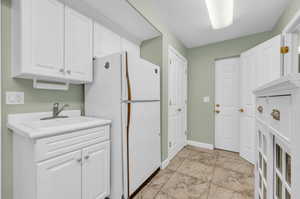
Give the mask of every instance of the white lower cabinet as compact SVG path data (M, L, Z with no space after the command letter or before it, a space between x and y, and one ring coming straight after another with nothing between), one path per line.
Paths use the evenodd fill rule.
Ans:
M83 160L82 173L82 189L83 199L102 199L110 194L110 173L108 172L110 167L110 158L109 153L110 155L109 141L101 144L95 145L82 150L82 156Z
M81 199L82 176L81 175L82 168L81 161L82 157L81 156L81 151L77 151L69 154L60 156L61 157L54 158L44 162L37 164L37 199L65 199L69 198L76 199Z
M104 199L110 195L110 155L109 126L105 126L82 130L70 133L32 140L14 133L14 199Z
M256 132L257 136L256 143L256 151L257 153L255 174L256 180L255 191L256 199L296 199L300 198L300 152L300 136L299 132L300 126L300 75L298 74L283 77L254 90L254 94L256 95Z

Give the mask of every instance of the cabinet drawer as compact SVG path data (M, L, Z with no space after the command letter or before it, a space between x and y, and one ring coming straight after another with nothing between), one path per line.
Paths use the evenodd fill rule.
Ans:
M276 133L277 133L288 141L289 141L291 132L291 104L292 106L291 97L289 96L284 96L280 97L273 97L269 98L269 115L268 115L271 127L277 131Z
M256 101L256 108L255 113L257 118L258 118L264 122L268 122L268 112L269 114L268 99L266 98L257 98Z
M35 145L35 161L41 161L53 157L72 151L97 143L108 140L109 138L109 126L102 126L104 127L99 127L85 130L77 131L70 133L42 139L38 140Z

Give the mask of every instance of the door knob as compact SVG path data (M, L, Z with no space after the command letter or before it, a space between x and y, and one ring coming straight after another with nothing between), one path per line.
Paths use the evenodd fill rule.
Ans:
M216 107L220 107L220 104L216 104Z
M243 113L244 111L244 109L242 108L238 110L240 111L239 112Z
M215 113L219 114L220 112L220 110L215 110Z
M178 112L181 112L183 110L180 108L179 107Z

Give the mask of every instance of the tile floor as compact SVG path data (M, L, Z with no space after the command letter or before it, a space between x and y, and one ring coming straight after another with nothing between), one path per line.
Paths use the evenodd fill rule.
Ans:
M188 146L187 146L178 153L170 163L166 169L160 171L133 199L254 199L254 169L253 165L240 158L238 154L219 150L209 150Z

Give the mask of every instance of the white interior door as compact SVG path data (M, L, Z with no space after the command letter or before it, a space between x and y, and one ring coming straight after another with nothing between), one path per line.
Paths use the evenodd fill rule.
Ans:
M254 163L255 157L255 128L254 109L255 107L254 102L255 98L252 92L257 84L255 81L256 79L256 70L257 58L256 54L254 50L251 50L246 52L241 55L240 82L240 108L244 110L240 114L240 156L249 161L250 162Z
M169 113L168 120L168 137L169 141L168 143L169 157L173 157L181 148L185 146L186 142L186 135L187 127L186 123L187 97L187 62L177 55L172 51L169 51L169 73L168 86L169 106L168 115Z
M240 58L229 58L216 61L215 64L215 113L215 147L221 149L237 152L239 151L239 76Z

